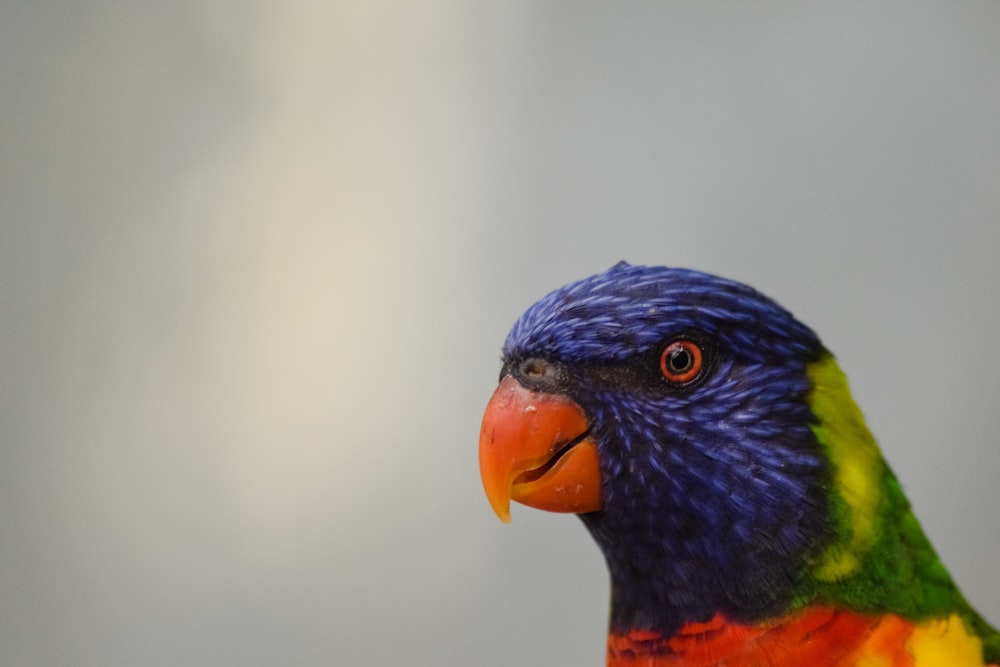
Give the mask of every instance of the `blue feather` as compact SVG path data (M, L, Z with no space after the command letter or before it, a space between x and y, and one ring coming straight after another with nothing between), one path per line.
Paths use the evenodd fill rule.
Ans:
M826 352L815 334L772 300L742 284L691 270L619 264L607 271L558 289L531 306L513 327L504 345L505 366L537 356L569 369L564 389L589 414L602 465L604 510L581 516L605 554L612 576L612 630L642 627L659 629L669 636L685 622L706 621L719 611L736 620L759 618L783 609L791 600L795 573L829 541L829 528L823 520L830 465L819 452L811 426L815 420L804 399L810 388L805 367ZM705 377L683 389L669 386L659 374L657 356L667 343L682 336L702 342L712 365Z

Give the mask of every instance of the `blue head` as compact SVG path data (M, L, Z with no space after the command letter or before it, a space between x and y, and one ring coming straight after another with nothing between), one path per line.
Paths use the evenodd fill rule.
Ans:
M830 539L825 519L830 472L810 427L815 420L806 400L810 387L806 366L826 354L816 335L773 301L742 284L689 270L622 265L556 290L529 308L514 326L504 345L504 370L529 386L570 396L585 412L600 455L602 510L581 516L606 556L612 576L612 628L655 627L669 632L687 621L706 620L719 611L737 619L751 619L779 611L788 604L805 559L819 551ZM699 367L694 375L670 375L669 370L685 371L691 352L676 359L678 369L665 368L666 349L679 341L694 346ZM542 375L523 372L533 360L543 360L550 371Z

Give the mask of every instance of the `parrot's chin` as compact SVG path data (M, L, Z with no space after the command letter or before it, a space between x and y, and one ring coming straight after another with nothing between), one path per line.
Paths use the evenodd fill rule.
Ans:
M480 467L484 489L492 507L502 521L510 522L510 499L546 511L577 513L597 512L602 508L600 466L596 443L589 436L589 424L583 409L573 400L564 395L530 391L509 375L503 378L489 402L484 415L480 440Z

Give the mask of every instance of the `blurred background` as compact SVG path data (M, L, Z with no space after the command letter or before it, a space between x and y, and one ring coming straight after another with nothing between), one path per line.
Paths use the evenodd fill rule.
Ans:
M854 392L932 539L973 603L1000 624L997 410L1000 397L1000 4L993 2L760 3L507 1L62 3L13 0L0 5L0 659L3 665L603 665L608 588L602 559L577 519L516 507L511 527L494 517L480 489L476 446L482 409L496 382L501 342L514 319L545 291L623 260L698 268L749 282L781 302L818 331L851 377Z

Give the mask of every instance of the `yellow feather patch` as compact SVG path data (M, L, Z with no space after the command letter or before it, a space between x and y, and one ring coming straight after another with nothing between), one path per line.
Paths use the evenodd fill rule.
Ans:
M980 639L968 631L963 622L956 614L946 619L929 621L921 624L916 627L907 644L907 649L913 657L915 667L978 667L984 664L982 657L982 645Z
M840 516L839 539L826 553L815 571L817 578L823 581L836 581L850 575L860 567L860 555L870 548L875 538L875 513L881 496L880 485L885 465L874 438L866 426L863 416L850 394L846 377L830 354L809 366L807 371L813 386L809 399L810 405L819 422L812 427L818 441L825 449L833 465L836 490L846 506Z

